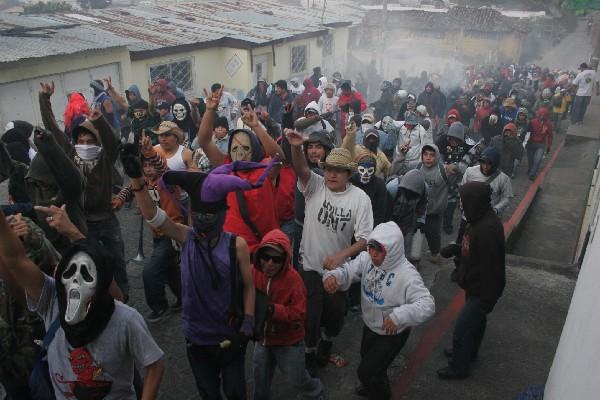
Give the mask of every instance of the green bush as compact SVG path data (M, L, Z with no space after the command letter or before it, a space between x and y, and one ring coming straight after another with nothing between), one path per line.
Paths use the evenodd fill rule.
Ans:
M24 8L24 14L45 14L58 12L71 11L72 9L72 5L64 1L50 2L44 2L40 1L36 4L26 5Z

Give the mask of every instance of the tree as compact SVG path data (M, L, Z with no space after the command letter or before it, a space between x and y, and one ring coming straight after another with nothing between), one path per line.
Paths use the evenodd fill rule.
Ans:
M50 2L45 2L39 1L38 3L24 6L24 14L47 14L59 12L70 11L72 10L72 5L64 1Z

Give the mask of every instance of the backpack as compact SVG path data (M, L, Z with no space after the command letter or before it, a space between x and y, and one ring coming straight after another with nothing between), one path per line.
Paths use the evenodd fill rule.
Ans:
M56 318L49 327L46 334L43 339L41 348L38 354L38 358L33 367L29 380L29 386L32 397L37 400L53 400L56 398L50 376L47 355L48 348L54 338L56 332L60 326L60 322L58 318Z

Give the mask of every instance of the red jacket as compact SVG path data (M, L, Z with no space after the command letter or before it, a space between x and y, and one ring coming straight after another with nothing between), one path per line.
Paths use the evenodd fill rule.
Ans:
M260 339L263 346L282 346L296 344L303 340L305 335L304 326L307 292L303 281L300 275L291 265L291 245L287 236L280 229L274 229L263 238L254 255L254 265L252 271L255 288L268 295L270 304L274 305L274 312L265 325L264 336ZM267 277L261 270L259 257L261 248L267 244L279 246L284 249L287 258L282 269L272 278Z
M295 214L295 200L296 176L293 169L290 165L286 165L281 168L279 174L279 181L276 196L276 208L277 216L280 222L288 221L294 218Z
M538 117L532 120L530 124L530 135L529 142L534 143L541 144L545 144L548 151L551 149L553 140L553 128L552 124L549 119L549 111L545 108L540 108L538 111ZM540 119L541 116L544 119Z
M356 90L352 90L350 95L345 95L342 93L340 93L338 101L338 108L342 109L341 108L346 105L349 105L352 111L352 103L356 101L360 103L360 112L362 113L367 107L366 102L360 92ZM340 116L341 120L341 128L342 136L345 136L346 112L342 111Z

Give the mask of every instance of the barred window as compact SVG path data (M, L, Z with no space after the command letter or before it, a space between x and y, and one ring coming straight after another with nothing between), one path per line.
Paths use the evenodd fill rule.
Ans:
M330 34L329 34L323 37L322 51L323 55L324 56L332 56L334 51L334 36Z
M153 82L161 78L167 78L174 81L177 85L180 88L184 91L189 91L193 89L192 68L192 64L191 60L183 60L165 64L154 65L150 67L150 77L152 82Z
M299 73L305 71L307 68L307 59L308 53L307 55L308 50L306 44L301 46L295 46L291 48L291 73Z

